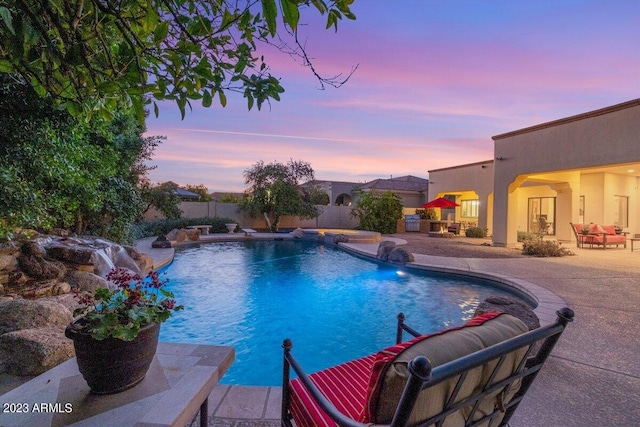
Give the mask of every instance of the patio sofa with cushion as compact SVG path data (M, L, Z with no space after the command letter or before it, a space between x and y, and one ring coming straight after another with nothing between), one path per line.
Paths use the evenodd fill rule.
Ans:
M571 226L577 241L577 247L584 247L584 244L602 246L604 250L606 247L615 245L617 247L622 244L625 249L627 240L625 235L616 233L614 225L587 224L590 230L587 235L582 234L582 229L585 224L576 224L570 223Z
M530 331L520 320L507 314L494 312L474 317L463 326L449 329L429 335L420 335L403 323L404 316L399 315L397 344L371 355L307 375L291 353L292 343L288 338L283 343L284 359L282 413L282 425L302 427L367 426L404 426L408 425L435 426L505 426L532 383L566 326L573 318L573 312L567 308L558 311L558 318L554 324ZM401 343L403 329L417 337ZM290 381L291 368L299 377Z

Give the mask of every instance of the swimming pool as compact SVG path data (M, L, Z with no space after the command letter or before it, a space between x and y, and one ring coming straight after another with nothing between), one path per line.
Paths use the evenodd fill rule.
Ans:
M281 343L284 338L292 338L294 345L293 352L307 372L311 372L372 353L394 343L396 316L401 311L405 313L409 325L425 333L460 324L471 317L478 303L490 295L515 295L506 290L492 286L489 282L455 276L406 271L397 267L347 254L338 248L310 242L284 240L216 243L204 244L177 249L173 263L164 269L170 281L167 288L175 292L177 302L185 305L185 310L176 314L162 326L160 340L170 342L182 342L235 346L236 360L220 382L224 384L277 385L281 383L282 355Z

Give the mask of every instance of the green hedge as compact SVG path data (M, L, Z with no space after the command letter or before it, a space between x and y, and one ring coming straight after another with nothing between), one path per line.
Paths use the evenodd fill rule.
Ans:
M517 240L518 242L522 242L534 240L540 240L539 235L536 233L526 232L522 231L518 231L517 236Z
M132 232L134 239L138 239L155 236L164 235L175 229L182 229L192 225L211 225L210 233L227 233L228 231L225 224L230 223L237 223L233 219L222 217L217 217L213 218L207 217L201 218L192 218L170 219L151 221L147 221L139 223L133 226Z
M475 238L483 238L487 237L487 229L485 229L478 227L470 227L465 230L465 235L466 237Z

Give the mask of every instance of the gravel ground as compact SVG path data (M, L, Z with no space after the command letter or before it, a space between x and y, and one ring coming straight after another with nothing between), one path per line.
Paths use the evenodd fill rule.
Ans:
M487 238L483 239L471 238L457 236L453 238L436 238L420 233L396 233L388 236L399 238L407 241L407 245L402 246L412 253L437 256L467 258L509 258L526 257L521 253L521 249L498 247L492 246L491 239Z

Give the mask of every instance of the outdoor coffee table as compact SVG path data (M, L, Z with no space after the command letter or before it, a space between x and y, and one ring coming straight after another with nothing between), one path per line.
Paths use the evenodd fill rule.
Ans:
M68 425L93 427L100 426L187 426L200 409L200 426L207 426L207 407L209 394L234 360L234 347L187 344L161 343L145 378L139 385L120 393L100 396L92 394L78 370L75 357L46 372L0 397L0 426L64 426Z
M633 253L634 249L634 242L636 241L640 241L640 238L637 237L628 239L631 243L631 250Z

